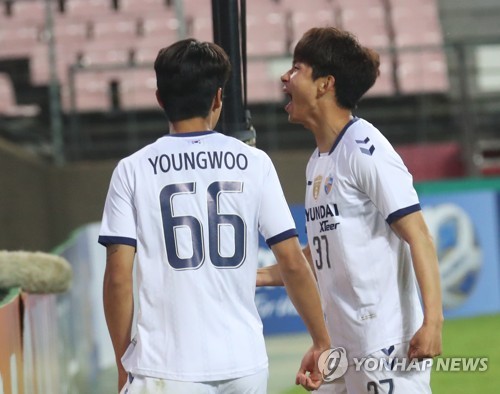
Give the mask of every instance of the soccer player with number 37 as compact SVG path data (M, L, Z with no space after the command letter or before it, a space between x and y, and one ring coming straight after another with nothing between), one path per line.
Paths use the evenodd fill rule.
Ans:
M440 283L436 250L423 217L411 176L401 159L387 140L372 124L351 114L363 94L374 84L379 72L379 57L375 52L360 45L352 34L335 28L325 27L308 30L295 47L292 68L281 77L285 92L291 99L286 108L290 122L301 124L313 133L317 146L307 165L305 208L308 245L303 250L315 272L333 347L346 349L348 367L343 376L321 386L317 393L354 394L369 393L412 394L430 393L430 370L401 371L401 361L433 357L441 353L442 309ZM385 361L390 366L398 359L397 367L373 371L363 370L356 371L353 358L369 357ZM278 285L283 282L277 265L259 269L257 285ZM421 293L423 313L418 294L417 281Z
M276 256L289 295L304 321L313 339L313 346L306 352L296 378L308 390L320 387L321 379L317 364L320 354L331 347L312 270L301 251L294 222L286 202L273 164L265 153L236 139L213 131L222 109L222 91L230 73L230 63L224 51L215 44L187 39L160 50L155 63L158 102L165 111L170 123L170 133L119 162L113 174L105 204L99 240L108 249L104 283L104 310L118 366L118 390L125 394L146 393L236 393L263 394L267 392L268 362L262 330L262 324L255 305L258 241L260 231ZM133 292L133 269L135 257L138 299L137 323L134 338L131 342L134 309Z

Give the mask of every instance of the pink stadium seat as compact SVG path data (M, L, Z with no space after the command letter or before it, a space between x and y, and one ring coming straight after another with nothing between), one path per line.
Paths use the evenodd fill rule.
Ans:
M16 103L14 89L11 81L8 75L0 72L0 116L34 116L38 114L40 110L38 106L34 105L17 105Z
M380 96L385 96L394 94L395 90L392 72L391 58L389 54L384 52L379 52L380 58L380 74L375 83L373 87L366 93L365 97Z
M401 91L404 93L426 93L447 91L449 87L448 70L445 55L441 50L421 50L423 51L399 52L398 59L398 75Z
M112 81L117 81L119 88L119 98L122 108L126 110L134 109L159 108L155 97L156 83L156 79L153 68L130 68L123 70L115 70L92 72L82 72L77 74L76 79L76 106L78 111L107 111L111 108L110 85ZM69 108L66 103L65 108Z
M193 37L201 41L213 41L213 22L211 16L199 16L194 18L193 23L193 29L192 34L188 34L188 36Z
M157 42L162 39L165 42L170 42L178 39L178 34L179 22L171 12L163 12L162 14L145 16L143 20L143 26L144 38Z
M44 24L46 17L46 1L15 1L12 6L12 10L13 16L20 24L29 22L39 24Z
M161 49L168 46L178 40L177 32L172 31L169 35L152 35L144 37L137 41L135 52L135 59L138 64L153 63L156 58L159 51Z
M156 77L153 68L148 69L138 68L128 70L121 80L121 101L123 109L134 109L155 108L159 108L155 95L156 87Z
M111 101L109 95L109 84L113 77L113 73L107 72L82 72L76 74L75 82L76 98L76 109L81 112L94 111L109 111L111 106Z
M425 0L417 2L406 0L392 0L392 18L394 26L396 46L401 47L427 45L441 45L443 40L440 22L438 12L438 6L435 0Z
M303 10L305 11L294 11L292 15L293 39L292 49L306 31L313 27L338 26L338 15L333 7L328 7L330 8Z
M292 50L296 43L306 31L313 27L333 26L337 25L336 20L337 13L336 10L337 7L335 1L325 0L311 0L307 1L297 0L281 0L280 5L283 11L291 14L293 35L292 40Z
M212 0L183 0L183 9L185 16L194 17L208 17L211 21L212 15ZM247 9L249 4L251 2L247 2Z
M57 44L66 43L72 46L78 41L83 42L87 39L87 22L79 20L75 20L62 17L56 19L54 26L56 36L56 40Z
M282 84L278 76L274 76L271 70L271 65L264 61L250 61L248 64L248 103L275 102L279 102L283 99Z
M164 0L120 0L120 13L124 14L123 13L135 16L144 15L153 16L166 11L167 9L166 5Z
M41 36L42 26L33 24L20 23L15 17L0 21L0 54L4 55L15 54L29 54L32 49L38 44Z
M97 40L105 39L117 41L122 40L126 40L130 38L134 39L137 35L137 18L120 14L116 14L101 18L96 18L93 23L94 37Z
M157 57L158 53L161 48L160 43L157 45L151 45L154 43L148 43L148 46L141 42L136 49L136 55L135 59L138 64L153 63Z
M129 61L129 53L133 47L133 43L130 47L122 45L114 47L109 44L96 41L92 41L84 46L83 63L86 66L110 65L114 64L119 65L127 64Z
M313 12L316 10L320 11L334 8L335 4L335 0L310 0L306 1L300 0L280 0L279 5L283 10L295 12L304 12L306 13ZM272 0L258 0L256 3L262 2L266 3L275 2Z
M260 14L247 14L247 53L249 56L256 55L282 55L288 52L286 45L287 40L286 23L286 16L284 12L271 12Z
M388 31L386 23L386 13L381 2L370 0L339 0L341 27L355 34L362 45L376 49L382 49L389 47L389 40Z
M66 14L73 18L79 18L84 19L90 17L100 16L112 14L114 12L111 6L111 0L68 0L66 6Z

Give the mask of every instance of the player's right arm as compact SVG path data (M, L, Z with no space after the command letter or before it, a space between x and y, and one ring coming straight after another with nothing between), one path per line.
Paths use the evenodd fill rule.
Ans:
M107 259L103 285L103 300L105 317L113 345L118 373L118 392L126 384L127 374L120 360L130 343L131 337L131 331L133 316L133 275L132 277L135 249L133 246L112 244L107 246Z
M312 270L300 248L300 245L296 236L275 244L271 248L276 258L281 276L289 297L305 324L313 340L313 345L303 358L301 366L297 375L296 383L302 385L309 390L318 388L322 382L322 378L318 368L317 362L320 355L323 351L330 348L330 339L326 328L318 290Z
M257 287L264 286L283 286L284 284L278 264L274 264L269 266L258 269L257 274ZM302 249L304 255L311 268L313 274L316 277L313 264L312 262L312 258L309 246L308 245Z

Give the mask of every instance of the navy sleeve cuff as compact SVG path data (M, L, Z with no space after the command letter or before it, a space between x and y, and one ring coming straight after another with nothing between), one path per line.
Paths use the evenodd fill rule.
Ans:
M112 236L99 236L99 237L98 241L101 245L106 246L114 244L128 245L133 247L135 248L137 247L137 243L136 239L126 237Z
M294 237L298 237L298 234L295 228L294 229L290 229L285 231L266 240L267 245L270 247L273 245L290 238Z
M416 204L414 205L400 209L392 213L387 217L386 222L391 225L394 221L411 213L422 210L420 204Z

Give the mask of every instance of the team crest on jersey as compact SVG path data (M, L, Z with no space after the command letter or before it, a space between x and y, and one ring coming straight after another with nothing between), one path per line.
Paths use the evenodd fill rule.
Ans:
M322 178L321 174L314 179L313 186L313 195L314 199L316 199L318 198L322 182Z
M326 178L324 188L326 194L329 194L330 190L331 191L333 184L333 177L334 176L330 175Z

